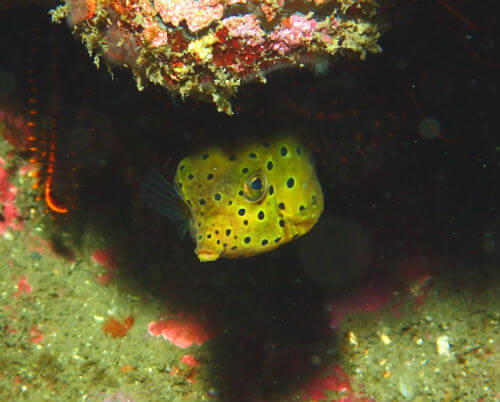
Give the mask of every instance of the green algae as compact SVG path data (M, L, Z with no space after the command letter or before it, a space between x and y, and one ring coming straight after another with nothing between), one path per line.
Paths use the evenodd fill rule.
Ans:
M26 201L33 194L31 190L32 181L12 175L10 179L18 188L20 196L21 214L26 218L23 231L10 231L0 239L0 313L1 342L0 365L0 400L101 400L107 395L118 393L132 397L136 400L151 400L152 395L171 395L174 401L179 395L191 395L196 399L203 399L201 375L197 374L198 383L193 385L183 377L189 370L179 361L184 352L161 339L152 338L145 341L148 323L158 318L161 313L166 311L158 302L150 301L146 303L124 286L120 288L115 281L104 287L96 281L96 276L105 269L90 259L90 251L107 247L106 240L89 232L74 234L69 228L64 232L54 233L59 217L54 221L45 213L43 204ZM103 324L109 316L124 317L130 315L135 316L135 323L124 338L114 339L103 333ZM46 243L56 236L65 240L65 246L73 248L77 238L80 248L71 261L52 252ZM33 289L30 293L15 296L16 283L24 275ZM30 341L33 337L31 331L36 327L44 336L38 344ZM1 154L4 158L12 149L1 139ZM178 375L168 374L175 365L181 367ZM15 158L7 160L9 165L16 166L20 161ZM123 366L131 366L131 371L121 372ZM30 213L28 206L37 210Z

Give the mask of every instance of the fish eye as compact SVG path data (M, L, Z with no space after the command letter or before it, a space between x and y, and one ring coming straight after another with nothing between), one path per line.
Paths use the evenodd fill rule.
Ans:
M254 190L261 190L263 185L262 183L262 179L259 177L256 178L256 179L252 181L250 187Z
M243 196L248 200L253 202L257 202L263 199L267 192L267 179L265 175L260 172L255 172L248 177L244 184L243 189Z

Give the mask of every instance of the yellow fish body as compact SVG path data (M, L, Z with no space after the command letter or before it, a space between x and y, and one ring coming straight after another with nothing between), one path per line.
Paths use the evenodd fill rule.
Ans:
M186 157L179 162L174 181L175 191L185 204L191 236L196 243L195 252L201 261L213 261L221 257L231 258L248 257L272 250L308 232L318 220L324 208L324 197L316 173L311 152L308 146L293 135L279 135L267 141L255 140L244 143L236 148L213 146ZM168 184L162 179L161 185L156 178L146 180L146 201L155 210L170 217L168 206L172 199L172 191L165 188ZM165 191L162 196L162 186Z

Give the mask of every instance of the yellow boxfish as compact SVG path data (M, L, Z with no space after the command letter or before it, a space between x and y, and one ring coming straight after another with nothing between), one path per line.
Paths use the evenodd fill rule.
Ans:
M179 162L172 187L157 171L150 172L143 182L143 192L146 203L155 210L190 232L196 244L195 252L201 261L213 261L221 257L234 258L251 256L272 250L308 232L318 220L324 208L323 192L317 177L311 151L308 146L293 135L279 135L267 140L254 140L243 143L234 148L214 145L186 157Z

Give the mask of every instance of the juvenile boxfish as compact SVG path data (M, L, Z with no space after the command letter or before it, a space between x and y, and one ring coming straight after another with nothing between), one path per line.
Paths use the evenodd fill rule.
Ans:
M317 222L324 208L324 200L322 190L316 174L312 154L308 146L293 135L280 135L268 140L253 140L234 147L212 146L187 156L178 163L173 187L156 171L149 172L143 183L143 192L146 204L190 233L196 244L195 253L201 261L213 261L221 257L231 258L248 257L272 250L308 232Z

